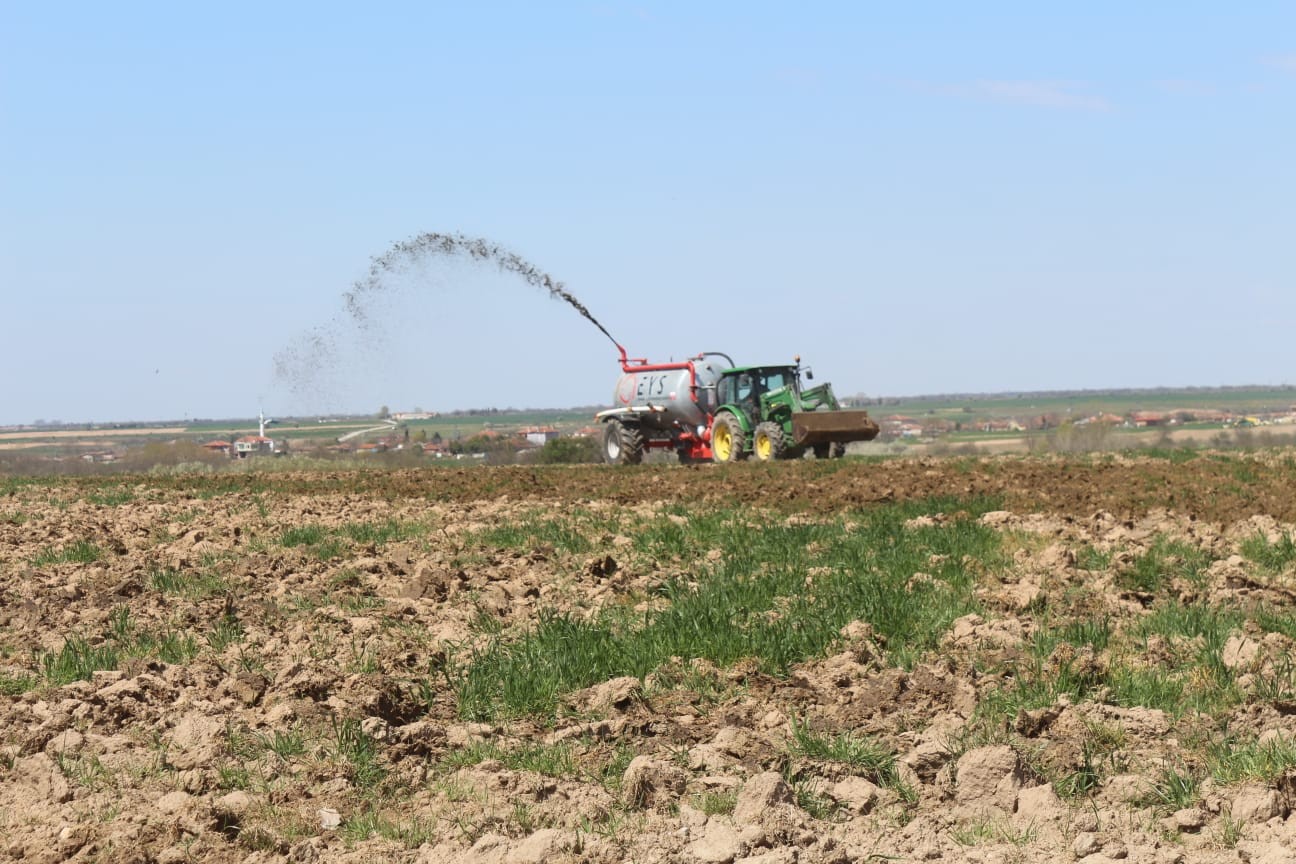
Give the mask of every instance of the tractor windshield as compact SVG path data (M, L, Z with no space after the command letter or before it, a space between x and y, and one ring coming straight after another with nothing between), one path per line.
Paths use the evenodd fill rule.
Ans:
M763 383L761 388L762 392L767 392L785 386L791 382L791 376L788 369L773 369L771 370L763 370L759 377L763 378Z

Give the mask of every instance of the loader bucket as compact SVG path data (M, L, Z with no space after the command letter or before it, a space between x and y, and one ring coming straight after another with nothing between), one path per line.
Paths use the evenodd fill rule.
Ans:
M811 446L816 444L841 443L872 440L879 434L879 426L868 417L868 412L863 410L838 410L836 411L796 412L792 414L793 442L798 446Z

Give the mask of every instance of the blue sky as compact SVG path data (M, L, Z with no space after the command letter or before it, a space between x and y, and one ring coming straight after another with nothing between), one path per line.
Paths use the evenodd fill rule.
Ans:
M424 408L567 406L608 402L617 373L614 350L595 328L541 291L490 269L434 259L391 280L374 300L375 331L358 334L343 316L342 295L392 243L430 230L486 237L512 249L566 284L629 350L656 360L721 349L742 363L783 362L798 353L842 394L900 395L917 393L1291 382L1296 286L1296 7L1288 3L1092 3L1066 10L1038 3L479 3L0 3L0 280L4 297L0 423L214 417ZM304 389L275 375L275 361L312 333L327 333L335 348Z

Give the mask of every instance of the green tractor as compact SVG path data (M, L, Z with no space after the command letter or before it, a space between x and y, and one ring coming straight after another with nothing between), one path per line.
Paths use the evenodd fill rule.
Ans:
M799 358L796 365L741 367L724 370L716 385L716 408L711 427L711 455L715 462L741 461L751 455L762 461L799 458L809 450L818 458L841 457L848 442L873 440L879 432L879 426L868 417L867 411L842 409L828 382L802 391ZM813 381L813 374L806 369L805 378Z

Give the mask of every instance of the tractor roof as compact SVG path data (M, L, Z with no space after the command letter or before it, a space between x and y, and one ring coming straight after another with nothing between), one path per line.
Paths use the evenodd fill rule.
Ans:
M748 372L755 372L765 370L796 370L798 367L794 364L766 364L768 365L734 367L722 370L722 375L727 375Z

